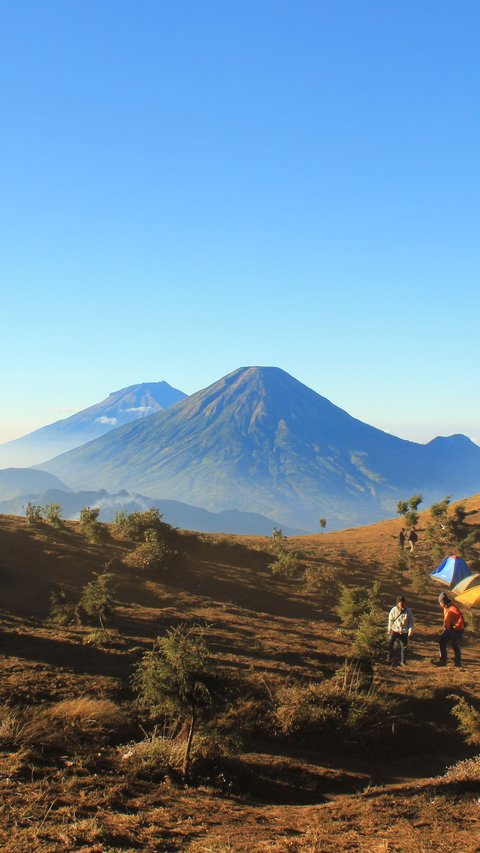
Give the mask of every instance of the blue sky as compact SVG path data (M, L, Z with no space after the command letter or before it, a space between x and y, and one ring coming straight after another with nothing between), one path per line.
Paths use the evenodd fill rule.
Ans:
M112 391L137 382L163 379L190 394L238 367L255 364L279 366L360 419L407 438L425 441L437 434L464 432L480 443L480 408L478 402L479 302L480 3L397 0L209 0L6 0L0 7L1 200L0 213L2 297L0 442L12 438L99 401Z

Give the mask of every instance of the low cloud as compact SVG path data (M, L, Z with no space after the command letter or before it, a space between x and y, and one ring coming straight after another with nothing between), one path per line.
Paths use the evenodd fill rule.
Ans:
M96 418L96 422L102 424L106 424L115 425L119 422L118 421L116 417L112 417L103 416Z
M154 407L145 405L144 406L134 407L129 408L126 410L128 413L132 413L147 414L154 411Z

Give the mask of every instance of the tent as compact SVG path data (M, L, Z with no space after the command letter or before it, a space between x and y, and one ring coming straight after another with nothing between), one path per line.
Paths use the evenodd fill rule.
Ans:
M472 574L468 566L461 557L454 555L450 555L442 561L442 562L429 576L451 588L455 587L458 583Z
M459 595L455 598L455 604L459 603L459 604L468 606L469 607L480 607L480 586L476 586L467 590Z
M458 595L476 587L480 587L480 574L476 573L469 576L465 578L461 581L451 590L453 595L457 596Z

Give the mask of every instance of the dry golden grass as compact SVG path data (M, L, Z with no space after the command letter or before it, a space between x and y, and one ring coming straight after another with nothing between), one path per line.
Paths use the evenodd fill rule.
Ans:
M0 726L0 741L23 745L62 748L80 738L95 739L108 732L121 728L126 722L125 714L116 704L109 700L99 700L86 697L79 697L74 699L64 700L53 704L30 708L23 711L6 706L2 710L2 722Z
M1 581L4 589L0 671L0 793L0 848L11 853L74 851L213 851L232 850L247 853L355 851L474 851L480 825L478 761L459 733L447 694L463 695L478 710L480 701L480 659L478 637L469 629L464 648L465 669L431 667L441 620L437 586L430 582L426 593L416 593L410 571L392 573L399 519L360 529L286 540L285 547L299 554L308 576L278 579L267 569L273 558L270 538L184 535L185 564L173 573L137 578L123 568L124 543L86 544L75 523L69 521L58 535L27 527L23 520L0 516ZM243 753L226 761L213 742L196 742L197 756L214 755L207 777L197 777L198 787L172 788L159 769L178 766L183 737L140 740L142 723L133 707L129 679L136 662L157 635L185 620L209 624L209 644L218 663L241 675L246 690L219 721L225 733L243 738ZM340 629L335 611L337 582L369 586L379 579L385 614L401 590L418 618L408 667L375 666L375 694L358 685L357 674L344 665L350 648L349 633ZM102 570L107 560L116 560L116 611L112 628L119 633L103 649L82 644L88 629L47 624L51 586L62 583L74 597L94 573ZM342 730L349 736L345 750L337 750L335 738L318 739L315 719L311 737L297 736L296 716L325 715L325 708L342 708ZM384 753L361 742L363 732L380 722ZM469 523L480 524L480 499L468 501ZM288 736L272 727L272 717L281 707ZM420 519L418 553L422 560L427 557ZM390 697L395 712L391 718L378 697ZM317 696L310 697L312 683L320 685ZM125 714L134 721L125 727Z

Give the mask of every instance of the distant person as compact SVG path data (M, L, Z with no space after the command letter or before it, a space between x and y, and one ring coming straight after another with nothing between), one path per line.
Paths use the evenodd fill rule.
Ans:
M408 542L410 546L410 551L413 552L414 550L415 545L418 540L418 536L415 527L412 527L409 533L408 540Z
M398 541L400 550L404 551L405 537L406 537L405 530L406 529L402 528L399 533L398 537Z
M393 660L393 651L397 641L400 646L400 661L401 665L405 665L408 640L412 635L414 626L414 619L413 614L410 608L406 606L406 600L404 595L398 596L396 605L390 610L388 618L388 633L389 637L388 654L388 661L390 664Z
M461 650L460 645L465 626L465 622L462 614L457 605L453 603L446 593L442 592L438 599L440 606L443 608L444 618L443 628L439 636L439 658L434 665L441 666L446 666L447 662L447 644L451 643L454 655L454 664L457 668L462 666L461 659Z

